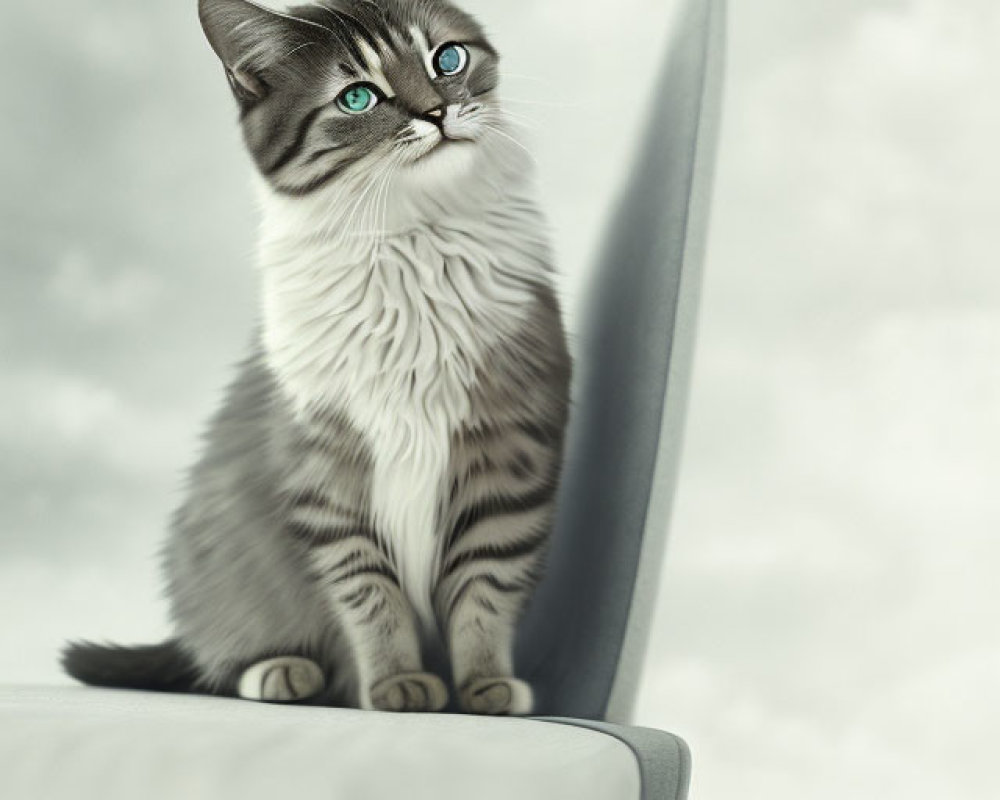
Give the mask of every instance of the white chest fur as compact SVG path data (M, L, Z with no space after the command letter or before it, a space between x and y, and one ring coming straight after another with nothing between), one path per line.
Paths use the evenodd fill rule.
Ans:
M470 221L463 227L422 227L384 241L345 264L336 249L320 245L284 252L274 247L263 250L264 336L269 362L300 409L316 404L330 404L346 413L368 440L374 459L371 493L373 517L394 551L402 587L422 620L432 622L431 593L440 559L441 534L437 527L448 465L450 434L469 416L469 397L477 369L497 339L514 331L532 296L524 278L538 278L545 256L516 238L506 240L478 227L487 223Z

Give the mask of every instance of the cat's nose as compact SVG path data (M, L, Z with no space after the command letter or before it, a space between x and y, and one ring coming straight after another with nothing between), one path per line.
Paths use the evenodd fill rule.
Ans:
M434 124L440 128L443 128L443 121L445 117L446 109L445 104L440 104L423 110L418 116Z

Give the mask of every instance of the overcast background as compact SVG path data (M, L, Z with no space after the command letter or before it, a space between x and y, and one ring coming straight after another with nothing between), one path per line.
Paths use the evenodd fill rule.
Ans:
M728 83L689 424L672 537L636 721L681 733L693 747L695 799L997 798L993 757L1000 734L1000 589L1000 238L999 6L991 0L735 0L731 3ZM201 427L244 346L254 314L253 214L247 169L224 79L198 29L193 2L141 4L126 0L51 0L6 5L0 35L0 499L0 682L61 682L54 653L67 636L153 641L167 632L155 552ZM556 231L570 317L642 118L674 5L661 0L480 0L466 4L482 16L503 54L508 107L526 117Z

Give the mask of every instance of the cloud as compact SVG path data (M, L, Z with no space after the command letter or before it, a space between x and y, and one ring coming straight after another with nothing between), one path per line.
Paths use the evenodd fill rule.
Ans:
M95 325L136 322L147 316L163 289L162 279L143 268L129 267L112 272L100 271L96 268L92 257L79 248L65 252L48 281L47 292L60 312L78 315L86 324Z
M0 418L0 498L0 553L5 559L33 557L64 565L99 554L113 554L127 542L143 541L152 553L165 530L170 509L176 501L182 468L192 461L196 450L195 431L185 409L141 403L114 384L102 382L89 375L38 367L24 370L9 367L0 377L0 387L6 400ZM37 597L36 602L11 607L13 616L45 613L49 606L46 597ZM21 641L26 653L32 651L31 641Z
M688 438L659 617L639 705L639 720L687 735L695 753L695 793L700 797L989 797L992 769L982 750L1000 709L992 678L1000 652L993 621L1000 504L991 485L999 451L1000 280L992 209L1000 162L991 143L1000 137L1000 111L983 101L1000 76L991 43L1000 33L1000 16L992 5L958 7L926 2L826 6L827 30L806 23L804 6L773 2L733 8L734 46ZM802 34L800 41L775 38L774 25Z
M66 460L84 457L95 463L103 462L125 473L161 474L178 460L191 444L186 420L168 410L134 406L114 386L100 383L88 376L38 369L30 371L4 374L3 387L8 399L0 426L0 437L10 452L32 449L36 455L51 455Z

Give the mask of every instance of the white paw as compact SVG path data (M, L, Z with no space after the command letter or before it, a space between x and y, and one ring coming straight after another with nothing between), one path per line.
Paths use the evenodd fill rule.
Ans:
M523 681L510 677L488 677L471 680L460 692L460 703L464 710L475 714L524 716L531 713L533 706L533 693L531 687Z
M447 704L448 696L447 688L440 678L430 673L409 672L397 674L384 679L373 686L370 693L370 701L363 704L372 709L387 711L434 712L440 710Z
M324 675L320 667L314 662L308 659L292 656L281 656L256 663L244 671L237 686L240 698L266 702L293 702L311 697L322 691L325 685Z

